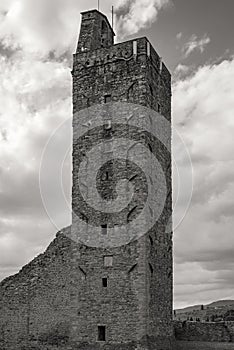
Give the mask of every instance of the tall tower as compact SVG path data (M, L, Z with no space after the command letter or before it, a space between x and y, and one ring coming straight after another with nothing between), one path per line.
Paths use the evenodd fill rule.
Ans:
M152 139L150 149L161 155L168 193L165 202L163 213L146 234L123 245L112 247L95 247L79 242L74 250L73 263L74 285L72 299L72 340L79 349L101 349L103 345L106 350L129 349L172 350L173 331L172 326L172 232L166 229L172 212L171 177L171 156L169 151ZM92 111L92 107L107 104L122 103L139 105L163 116L167 122L171 123L171 77L166 67L148 40L144 37L117 44L114 44L114 33L105 15L96 10L83 12L77 51L74 55L73 74L73 179L72 202L73 213L78 213L87 224L94 219L80 200L79 177L79 158L90 150L86 141L93 136L92 131L83 137L83 143L75 142L79 133L80 123L79 115L88 109L86 124L94 122L95 115ZM110 162L110 167L103 180L108 182L105 194L108 201L113 193L111 182L116 182L119 165ZM101 234L107 235L109 227L114 227L116 223L105 222L102 217L99 221ZM119 133L118 120L112 120L113 125L109 136ZM125 213L129 220L129 215L137 216L138 208L136 204ZM137 200L145 195L146 187L139 185ZM77 231L74 214L73 219L73 234L78 236L82 233ZM100 128L98 135L101 141L104 135ZM139 179L144 183L143 174L139 173ZM106 132L112 126L107 124ZM123 129L122 134L129 132ZM131 181L135 181L133 175Z

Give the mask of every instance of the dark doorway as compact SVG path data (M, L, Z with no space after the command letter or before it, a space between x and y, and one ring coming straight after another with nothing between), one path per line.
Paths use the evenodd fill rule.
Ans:
M104 326L98 326L98 340L101 341L105 341L106 339L106 327Z
M103 287L107 288L105 287L107 287L107 282L108 284L107 279L108 278L102 278L102 283Z

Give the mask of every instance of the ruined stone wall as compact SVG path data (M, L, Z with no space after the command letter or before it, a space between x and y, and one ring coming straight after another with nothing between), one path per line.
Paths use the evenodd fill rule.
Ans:
M234 322L214 322L210 323L206 322L186 322L174 321L175 336L177 340L193 341L200 342L234 342Z
M231 341L234 342L234 322L232 321L226 321L225 324L227 327L231 337Z
M3 350L21 349L29 343L32 349L33 344L38 344L42 346L64 343L67 341L70 333L70 296L72 292L72 284L70 271L71 265L71 242L64 234L69 232L70 227L58 233L56 238L50 245L44 254L40 255L27 265L17 274L7 278L0 283L0 349Z

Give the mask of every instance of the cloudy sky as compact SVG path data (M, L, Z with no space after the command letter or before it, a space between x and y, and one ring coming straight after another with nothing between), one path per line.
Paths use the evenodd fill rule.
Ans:
M190 154L193 168L193 194L189 209L182 222L176 229L174 235L175 259L175 307L198 303L206 303L219 299L234 298L234 136L234 87L233 0L112 0L116 10L115 28L118 40L126 40L135 36L148 36L173 75L173 125L182 137ZM48 140L59 125L71 117L71 78L72 54L75 50L80 22L80 11L96 8L97 0L1 0L0 5L0 228L0 280L16 272L36 255L43 251L59 229L70 224L70 215L68 207L53 191L53 173L42 173L46 176L56 219L57 228L49 219L42 201L39 183L40 166L44 148ZM60 134L49 163L53 166L59 153L70 142L70 130ZM64 162L65 172L65 198L70 199L71 164L69 154ZM100 0L101 8L110 18L111 1ZM181 182L181 193L186 192L186 185ZM177 205L175 215L181 210Z

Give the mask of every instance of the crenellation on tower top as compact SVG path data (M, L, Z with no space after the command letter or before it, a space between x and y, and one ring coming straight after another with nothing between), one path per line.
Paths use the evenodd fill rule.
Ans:
M75 52L80 53L95 50L101 48L109 47L114 44L114 38L115 34L106 16L97 10L86 11L81 13L82 16L80 33L78 42L77 51Z
M161 113L170 121L171 117L171 75L154 48L146 37L138 38L89 51L78 52L74 54L73 74L74 82L74 92L73 96L74 106L74 112L97 103L102 103L104 95L112 91L112 101L132 102L136 101L140 104L147 106ZM89 88L92 87L92 92ZM89 100L89 105L86 104ZM93 92L95 88L96 93Z

